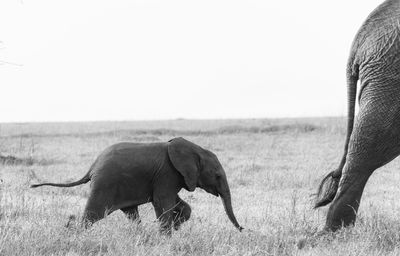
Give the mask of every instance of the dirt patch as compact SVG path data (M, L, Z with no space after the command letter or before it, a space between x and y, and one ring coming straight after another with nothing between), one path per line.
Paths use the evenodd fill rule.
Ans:
M246 127L242 126L228 126L222 127L218 129L217 133L221 134L225 134L248 133L267 133L286 132L290 132L305 133L314 131L318 129L320 129L320 127L310 124L304 123L301 123L297 124L276 125L260 126L261 127L255 126Z
M120 140L126 141L143 142L157 142L161 141L160 138L159 138L155 136L134 136L124 135L120 137Z
M8 156L0 155L0 164L7 165L19 165L23 164L32 165L27 159L24 159L9 155Z
M40 159L35 159L31 157L23 158L18 157L10 155L5 156L0 154L0 164L3 165L22 165L29 166L34 165L34 164L43 166L52 165L57 163L58 162L54 160Z

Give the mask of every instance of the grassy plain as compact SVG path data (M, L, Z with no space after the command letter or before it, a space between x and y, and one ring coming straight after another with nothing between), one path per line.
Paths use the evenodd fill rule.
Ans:
M344 139L345 118L322 118L318 119L301 119L207 120L202 121L186 120L142 122L121 122L0 124L0 154L16 156L20 161L3 161L0 165L0 177L3 181L0 185L0 255L328 255L400 255L400 188L399 160L395 160L375 173L367 185L361 205L356 227L343 230L335 234L308 240L300 251L296 245L297 241L312 234L323 227L327 208L312 210L313 195L322 176L337 166L341 156ZM229 221L219 199L199 189L192 193L181 190L180 194L192 207L192 218L170 237L160 235L152 207L148 204L139 208L142 224L130 223L120 211L95 224L90 230L68 229L64 227L70 214L82 214L89 189L88 184L72 188L58 188L48 187L29 189L30 184L43 181L65 182L75 180L83 176L98 154L107 146L120 141L151 142L165 141L178 136L182 136L216 153L226 170L232 193L234 210L239 223L247 229L239 233Z

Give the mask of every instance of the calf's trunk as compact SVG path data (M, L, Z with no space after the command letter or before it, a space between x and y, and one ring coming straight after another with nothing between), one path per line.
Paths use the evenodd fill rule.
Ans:
M240 231L244 228L240 226L236 219L235 215L234 215L231 201L231 197L230 190L226 181L226 187L222 189L219 191L218 192L221 197L225 210L226 213L229 219L236 228Z

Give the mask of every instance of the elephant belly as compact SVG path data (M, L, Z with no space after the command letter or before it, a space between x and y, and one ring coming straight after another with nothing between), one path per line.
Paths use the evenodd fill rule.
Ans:
M116 192L114 200L117 204L122 206L118 208L121 208L133 205L140 205L145 203L152 202L152 189L150 184L136 184L132 182L133 183L121 184L117 185L116 190Z
M153 189L153 181L155 174L161 167L167 157L167 149L165 144L146 144L120 143L112 146L105 150L96 160L92 168L91 174L92 186L92 193L97 194L102 193L109 202L107 204L119 209L125 207L147 203L152 201Z
M119 209L126 207L143 204L152 201L152 189L151 182L143 180L138 177L130 175L122 175L125 173L122 171L119 172L115 170L112 173L107 175L108 172L104 171L95 177L92 178L92 193L95 195L102 194L106 201L108 206L113 208L114 210Z

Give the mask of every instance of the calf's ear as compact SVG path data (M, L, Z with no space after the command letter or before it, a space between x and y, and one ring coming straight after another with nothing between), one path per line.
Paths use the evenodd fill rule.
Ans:
M184 178L185 183L188 191L194 191L197 185L198 178L199 176L200 160L199 156L197 152L201 148L195 144L184 139L180 137L170 140L168 146L168 154L171 161L173 165L177 170Z

